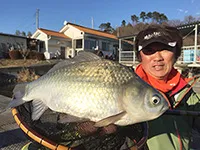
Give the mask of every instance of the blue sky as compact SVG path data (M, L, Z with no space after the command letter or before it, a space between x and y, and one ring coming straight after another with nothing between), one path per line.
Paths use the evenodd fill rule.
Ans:
M0 32L4 33L15 34L15 31L18 30L27 32L31 31L33 34L36 30L35 17L36 9L39 9L39 27L51 30L59 31L63 27L63 23L66 19L66 21L74 23L88 27L92 27L92 17L94 24L94 28L97 29L101 23L105 23L110 22L112 27L116 27L121 25L122 20L125 20L127 23L131 21L131 15L135 14L135 15L139 16L140 12L151 12L156 11L160 13L164 13L168 18L169 20L176 19L183 20L185 16L191 15L195 17L200 17L200 5L199 0L35 0L31 1L27 0L8 0L1 2L0 17Z

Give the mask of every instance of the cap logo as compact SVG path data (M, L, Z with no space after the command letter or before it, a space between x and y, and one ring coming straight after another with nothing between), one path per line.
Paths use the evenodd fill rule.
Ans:
M144 35L144 40L149 40L149 39L161 36L161 33L159 32L154 32L150 34L149 34L145 36Z

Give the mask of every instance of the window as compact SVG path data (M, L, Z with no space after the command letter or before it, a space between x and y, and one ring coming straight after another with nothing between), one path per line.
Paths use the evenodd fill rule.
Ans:
M40 45L40 49L43 49L44 47L44 42L42 41L39 42Z
M62 59L65 59L65 54L66 56L65 51L65 47L61 46L60 49L60 50L61 51L57 50L57 54L61 56Z
M76 48L82 48L82 39L78 39L77 41L76 39Z
M109 50L109 44L106 42L102 42L102 50L107 51Z
M94 49L96 46L96 41L94 40L87 40L89 39L85 40L85 41L84 45L86 49Z

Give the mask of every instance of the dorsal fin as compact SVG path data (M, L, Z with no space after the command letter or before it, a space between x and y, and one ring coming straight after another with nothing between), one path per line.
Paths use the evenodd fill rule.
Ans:
M52 68L48 71L48 73L53 72L56 70L61 69L59 68L63 68L69 65L82 62L87 61L101 60L101 58L97 55L91 52L80 51L75 57L71 58L69 58L60 62L57 64Z

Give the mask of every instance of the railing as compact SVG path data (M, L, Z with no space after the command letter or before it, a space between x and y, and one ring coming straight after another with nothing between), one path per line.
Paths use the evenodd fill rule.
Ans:
M182 51L181 55L178 59L176 63L179 64L186 64L184 65L192 64L196 64L200 65L200 44L199 46L198 44L197 49L195 53L195 46L186 46L182 47ZM124 64L122 65L132 66L136 65L138 62L137 58L136 57L135 52L132 50L125 51L121 50L119 50L119 63ZM196 61L194 55L196 54Z
M180 57L178 58L177 63L180 64L197 64L195 63L199 64L200 62L200 45L198 45L197 48L197 50L195 50L195 46L183 46L182 48L182 52ZM195 56L196 54L196 58Z
M133 50L131 51L124 51L120 50L119 53L119 63L124 64L122 65L132 66L136 64L137 63L136 58L135 52Z

